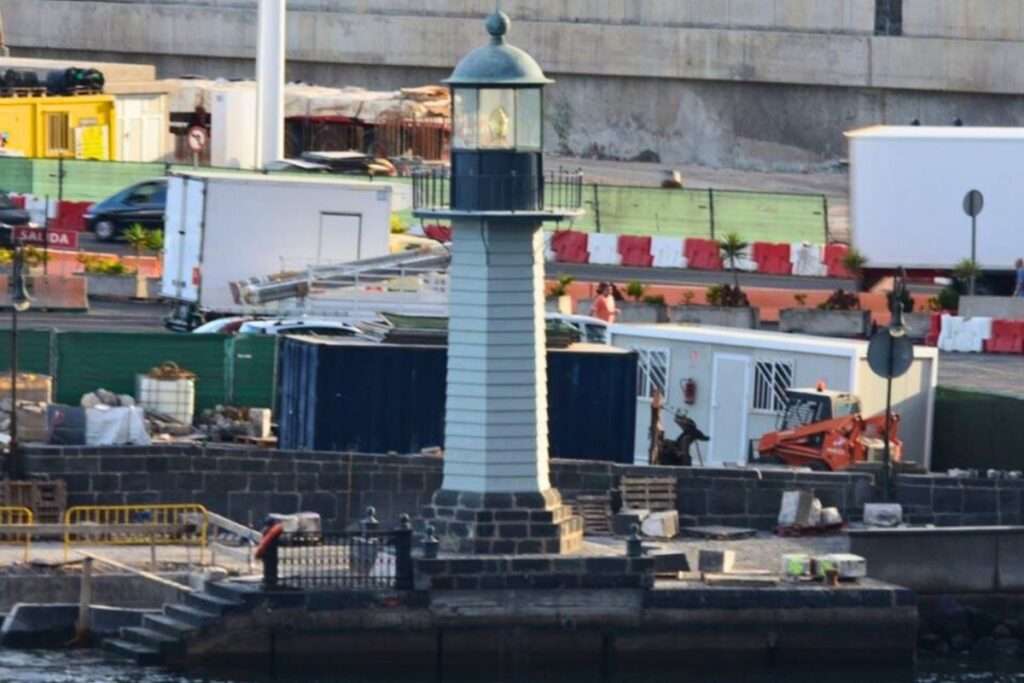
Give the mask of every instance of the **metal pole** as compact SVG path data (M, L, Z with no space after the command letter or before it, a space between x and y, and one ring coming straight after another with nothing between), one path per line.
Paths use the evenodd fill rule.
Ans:
M50 220L50 199L49 195L45 195L44 216L44 224L43 229L44 233L43 256L43 271L44 275L48 275L48 251ZM59 211L60 204L58 200L57 210Z
M891 486L892 480L890 441L892 389L892 379L894 363L894 349L895 345L890 333L890 342L888 352L888 363L885 422L884 439L884 456L883 489L884 500L890 501L892 494Z
M601 219L598 188L596 183L592 185L593 191L593 200L595 216L596 232L601 233Z
M18 423L17 400L18 353L17 348L18 326L18 311L14 303L14 295L12 291L12 321L10 345L11 383L11 410L8 473L11 480L18 479ZM20 250L16 247L14 253L14 260L21 258Z
M715 219L714 196L714 190L709 188L708 190L709 208L710 238L714 241L716 230Z
M972 269L969 282L969 292L970 296L975 296L976 264L976 216L971 217L972 226L971 257Z
M827 245L830 241L830 231L829 208L828 195L822 195L823 207L824 228L825 238L825 244Z

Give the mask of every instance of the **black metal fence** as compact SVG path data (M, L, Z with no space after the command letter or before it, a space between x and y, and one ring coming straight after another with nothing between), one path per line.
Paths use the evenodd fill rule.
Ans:
M584 207L583 176L579 171L560 170L547 172L543 176L506 174L500 175L478 174L452 175L448 169L430 169L413 173L413 210L434 211L463 210L486 211L519 211L557 213L561 212L576 213Z
M392 530L378 530L372 512L362 524L363 528L360 532L325 532L312 537L301 537L290 539L283 535L272 549L264 555L264 585L269 590L287 588L293 589L342 590L410 590L413 585L413 572L411 552L412 530L408 515L403 515L399 528Z

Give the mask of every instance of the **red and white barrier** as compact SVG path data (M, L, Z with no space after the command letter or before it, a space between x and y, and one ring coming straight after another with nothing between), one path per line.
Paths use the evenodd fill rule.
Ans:
M562 230L545 234L545 257L551 263L582 263L661 268L689 268L699 270L722 270L728 266L723 260L718 242L713 239L591 233ZM754 242L737 260L736 267L740 270L753 273L782 275L850 277L841 263L849 247L841 244L818 245L806 243L778 243Z

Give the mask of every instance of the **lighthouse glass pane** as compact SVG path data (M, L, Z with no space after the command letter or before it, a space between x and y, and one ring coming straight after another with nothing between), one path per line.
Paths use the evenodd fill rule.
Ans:
M542 145L542 123L541 91L537 89L523 89L518 91L517 110L517 148L523 150L540 150Z
M515 90L511 89L484 89L479 91L479 147L485 149L514 149L516 142L516 123Z
M470 88L463 88L454 90L453 115L453 149L476 149L478 145L478 132L479 128L478 121L479 112L478 99L478 90Z

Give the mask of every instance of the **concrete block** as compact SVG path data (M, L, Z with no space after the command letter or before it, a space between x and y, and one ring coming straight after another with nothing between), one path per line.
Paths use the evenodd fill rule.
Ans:
M632 533L632 525L640 526L647 517L651 514L649 510L626 509L614 515L612 519L613 533L616 535L628 535Z
M703 549L699 551L698 560L698 568L701 573L711 573L718 574L731 572L735 562L735 552L731 550L705 550Z
M791 578L795 578L809 575L811 570L811 557L807 554L800 553L796 554L786 554L782 556L781 567L781 573L784 577Z
M647 517L641 524L641 530L643 535L656 538L673 538L677 536L679 532L679 518L678 511L668 511L656 512Z
M836 553L816 557L814 562L816 575L824 577L829 570L837 570L839 578L845 580L863 578L867 577L867 564L865 559L857 555L846 553Z
M820 504L811 491L801 490L797 491L787 491L783 493L778 519L779 526L786 527L796 526L809 527L817 526L820 519Z
M655 550L648 555L654 560L654 568L656 573L663 574L667 573L690 572L690 567L687 554L683 552L667 550Z
M903 512L902 505L895 503L869 503L864 505L864 524L868 526L891 527L899 526L903 520Z

